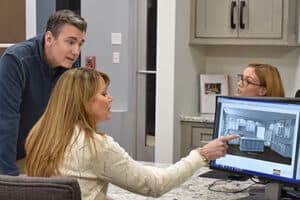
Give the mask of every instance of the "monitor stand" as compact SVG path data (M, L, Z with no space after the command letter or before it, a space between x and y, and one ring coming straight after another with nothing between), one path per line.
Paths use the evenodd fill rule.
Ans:
M200 174L199 177L213 178L216 179L230 180L245 181L249 179L249 178L250 177L239 174L229 172L220 170L212 170L205 173Z
M250 196L238 199L241 200L280 200L281 196L282 189L282 185L278 183L269 183L264 186L266 187L255 187L250 189L249 192Z

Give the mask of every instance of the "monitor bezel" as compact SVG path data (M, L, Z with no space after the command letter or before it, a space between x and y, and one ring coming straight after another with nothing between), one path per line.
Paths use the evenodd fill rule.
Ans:
M219 98L234 99L238 100L255 101L271 103L273 102L287 104L300 104L300 98L295 97L247 97L225 96L216 96L215 118L213 130L213 139L217 138L218 136L219 130L218 128L220 119L216 116L219 111L219 107L220 105L218 99ZM279 177L267 174L265 174L258 172L251 172L247 170L243 170L241 171L228 168L226 168L226 169L214 164L215 160L209 162L209 168L216 170L220 170L225 172L237 174L249 177L260 178L258 179L263 180L269 182L275 182L295 187L300 187L300 179L292 179L283 177ZM297 145L299 148L300 140L299 142L300 135L298 132L298 136ZM298 125L298 129L300 132L300 122ZM298 154L297 157L299 157Z

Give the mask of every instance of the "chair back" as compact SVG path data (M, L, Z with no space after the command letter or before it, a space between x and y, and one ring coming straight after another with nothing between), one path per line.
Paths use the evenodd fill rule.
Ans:
M67 177L39 177L17 176L12 176L0 175L0 199L13 200L81 200L81 196L79 184L75 178Z
M298 89L295 94L295 97L300 97L300 89Z

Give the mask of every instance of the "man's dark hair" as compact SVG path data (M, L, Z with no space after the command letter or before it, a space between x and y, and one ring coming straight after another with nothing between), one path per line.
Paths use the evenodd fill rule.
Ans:
M58 36L63 25L68 24L72 25L79 29L80 31L85 32L86 32L87 27L87 23L86 22L81 16L70 10L65 9L63 10L59 10L49 17L47 24L46 31L50 31L53 35L55 37L57 37Z

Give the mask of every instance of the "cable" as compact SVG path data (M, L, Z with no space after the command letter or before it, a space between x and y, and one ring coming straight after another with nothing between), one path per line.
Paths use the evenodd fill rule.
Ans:
M264 185L270 183L270 181L258 178L252 177L249 179L256 184L260 184ZM255 180L256 179L258 180Z

